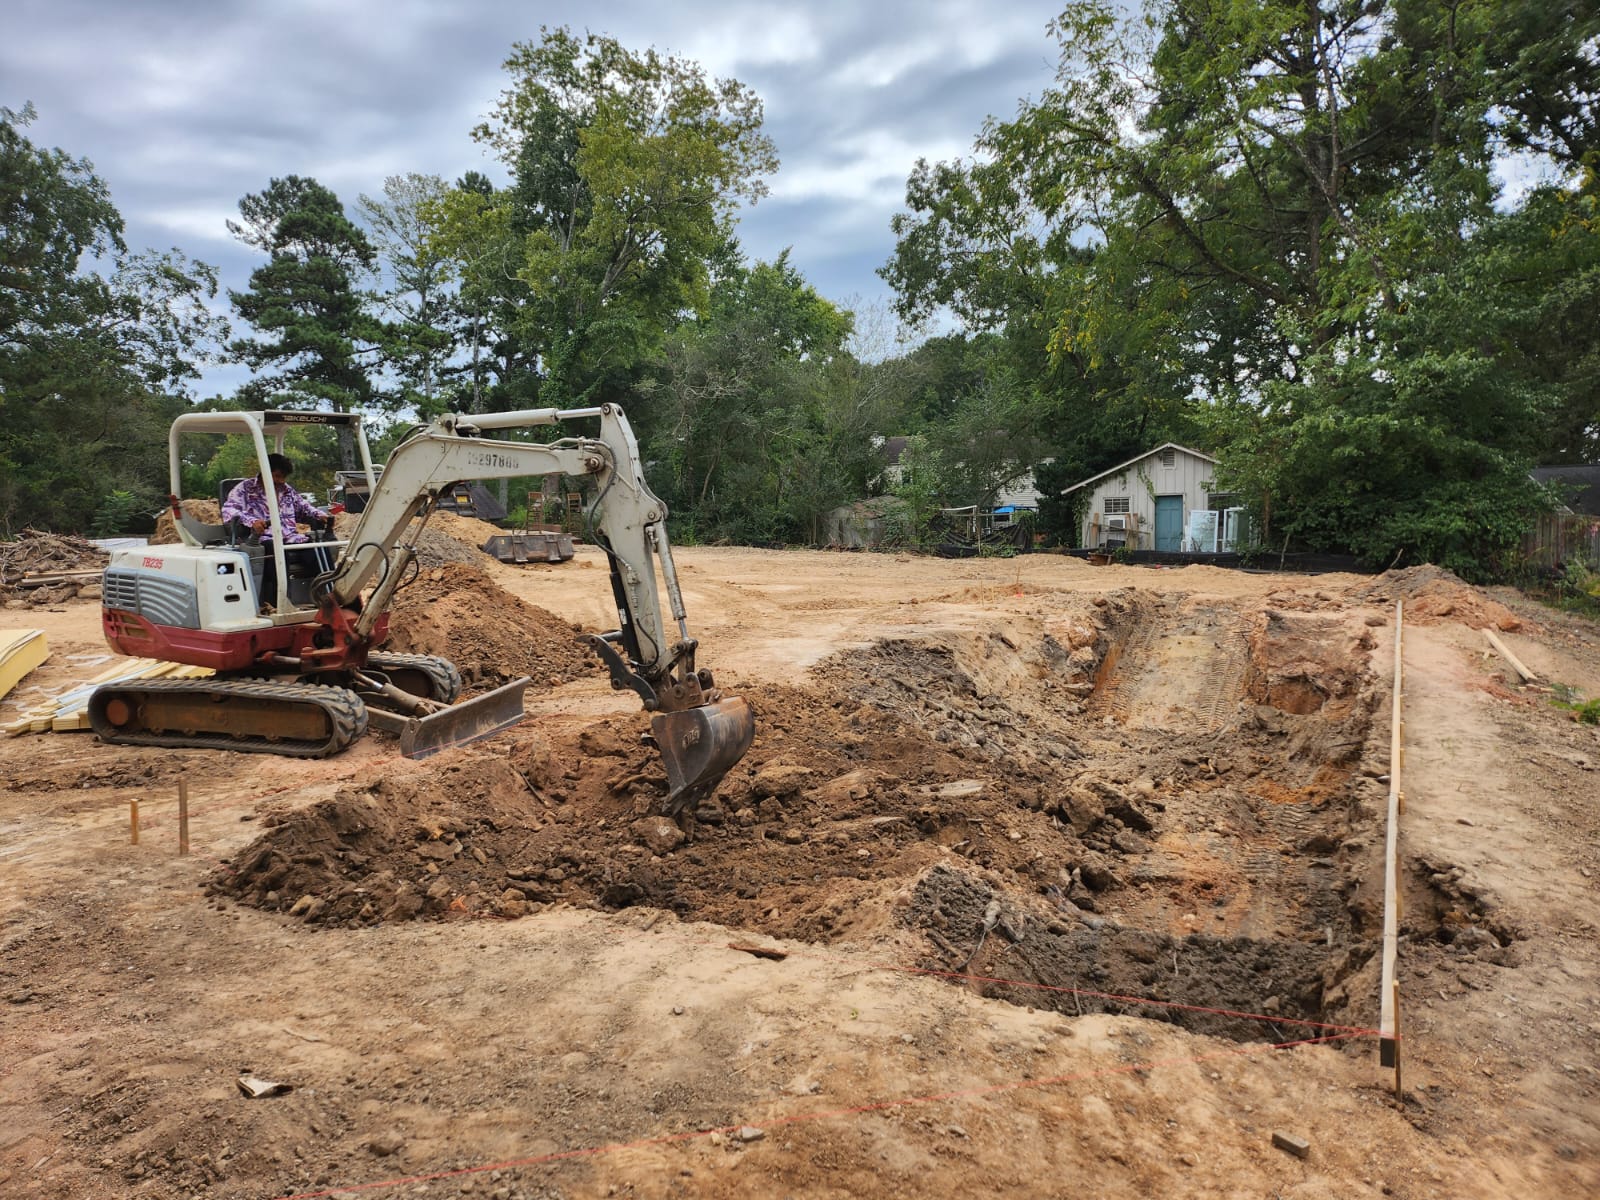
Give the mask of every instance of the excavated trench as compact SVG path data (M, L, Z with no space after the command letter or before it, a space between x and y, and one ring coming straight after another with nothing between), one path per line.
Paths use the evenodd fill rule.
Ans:
M1066 598L1044 616L1002 618L989 630L883 641L823 662L804 687L724 684L753 702L760 731L754 748L687 829L655 814L665 777L631 715L597 723L571 736L534 731L450 753L382 782L268 818L263 835L210 880L213 892L327 928L411 919L515 918L549 904L662 907L684 918L816 942L887 943L997 999L1067 1012L1124 1011L1239 1040L1287 1040L1297 1021L1369 1022L1342 985L1371 958L1381 894L1375 890L1382 749L1368 746L1381 691L1370 676L1373 608L1299 612L1128 592Z

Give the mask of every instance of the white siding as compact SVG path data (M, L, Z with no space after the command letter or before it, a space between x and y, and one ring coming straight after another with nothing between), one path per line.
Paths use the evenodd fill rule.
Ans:
M1083 524L1083 545L1094 549L1110 540L1124 538L1132 549L1154 549L1156 496L1179 495L1183 497L1183 521L1186 526L1190 510L1209 508L1209 495L1206 485L1214 479L1214 463L1175 448L1171 467L1160 466L1160 451L1154 451L1130 464L1118 473L1099 481L1090 491ZM1130 511L1136 519L1136 537L1108 530L1105 515L1107 497L1127 497Z
M1006 482L999 491L994 502L994 507L1014 506L1037 509L1041 494L1036 484L1034 472L1030 469ZM1051 458L1043 459L1041 465L1053 462Z

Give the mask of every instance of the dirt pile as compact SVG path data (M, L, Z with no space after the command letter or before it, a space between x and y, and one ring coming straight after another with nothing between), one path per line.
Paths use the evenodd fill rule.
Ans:
M442 656L455 663L468 687L497 686L527 674L539 686L556 686L602 669L581 639L582 629L506 592L481 571L469 565L451 563L422 570L414 581L399 591L391 611L391 635L385 650Z
M507 531L492 522L447 511L436 511L429 519L428 531L438 533L470 548L480 548L488 538Z
M192 519L201 523L222 524L221 507L219 501L204 499L182 500L183 511ZM177 543L181 542L170 507L164 507L157 518L155 528L149 540L152 545Z
M1116 597L1041 621L925 642L899 637L829 659L806 688L728 688L753 703L759 732L753 750L684 827L658 815L665 776L636 716L472 747L285 818L211 882L215 891L328 926L456 915L514 917L546 903L667 909L683 917L817 941L878 939L899 928L923 938L929 967L1020 978L1061 988L1191 999L1205 1006L1311 1019L1325 1015L1339 980L1370 958L1373 915L1349 901L1371 867L1369 783L1355 774L1375 703L1366 665L1371 638L1359 615L1343 623L1317 613L1292 619L1201 604L1147 605ZM427 574L417 610L429 621L455 601L481 614L487 582L458 567ZM1282 1033L1260 1022L1188 1015L1188 1026L1243 1039ZM1156 690L1187 697L1184 686L1227 693L1187 715L1146 701ZM984 936L985 911L995 902L1009 932ZM994 994L1037 1006L1039 998L994 986Z
M1509 609L1445 569L1432 564L1383 573L1370 583L1352 590L1350 598L1392 606L1397 599L1403 599L1405 619L1409 623L1431 625L1451 621L1477 629L1492 628L1507 632L1521 629L1522 621Z

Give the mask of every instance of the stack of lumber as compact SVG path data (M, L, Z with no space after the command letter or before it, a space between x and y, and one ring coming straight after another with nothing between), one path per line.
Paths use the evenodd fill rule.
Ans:
M18 629L14 630L0 630L0 698L4 697L20 682L22 678L46 659L49 653L47 640L43 631L36 629Z
M0 735L13 736L34 732L64 732L90 729L87 707L90 696L100 685L142 679L165 678L173 679L206 677L214 674L210 668L190 666L150 659L135 658L120 661L97 676L78 685L11 722L0 726Z

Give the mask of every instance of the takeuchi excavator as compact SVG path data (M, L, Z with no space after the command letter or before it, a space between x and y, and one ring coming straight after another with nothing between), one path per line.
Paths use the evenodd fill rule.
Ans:
M634 692L652 717L650 733L667 771L666 813L691 811L744 755L754 736L753 714L744 699L721 696L710 671L698 665L665 526L667 510L645 482L636 439L620 407L608 404L575 410L539 409L480 415L445 414L410 431L377 474L357 414L281 410L183 414L173 424L169 446L173 514L181 543L117 551L103 575L103 617L105 637L116 652L211 668L212 677L120 681L97 688L89 703L90 722L101 740L115 744L215 748L317 758L337 753L373 728L399 736L401 753L414 759L488 736L523 720L527 677L459 704L462 682L455 665L440 657L382 652L393 599L418 573L417 543L441 494L460 481L561 474L585 480L587 530L608 559L619 628L587 639L609 672L612 688ZM281 450L286 432L303 425L342 426L359 448L369 499L348 539L324 541L335 565L310 579L291 574L280 538L264 544L244 530L199 522L180 503L180 437L192 433L248 435L265 478L269 440ZM598 420L598 435L537 443L495 438L494 432ZM259 596L265 556L275 555L278 595ZM270 528L280 528L276 496L269 487ZM676 630L668 632L660 599L664 588Z

